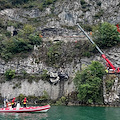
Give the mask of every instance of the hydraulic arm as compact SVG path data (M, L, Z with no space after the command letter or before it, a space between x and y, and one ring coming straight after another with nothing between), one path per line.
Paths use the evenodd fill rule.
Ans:
M107 64L106 62L107 66L108 67L110 67L108 68L113 70L113 72L120 73L120 68L117 68L117 70L114 66L108 59L105 55L95 43L86 33L78 23L77 25L84 34L89 40L94 46L95 44L95 46L100 53L101 53L102 58L106 60Z

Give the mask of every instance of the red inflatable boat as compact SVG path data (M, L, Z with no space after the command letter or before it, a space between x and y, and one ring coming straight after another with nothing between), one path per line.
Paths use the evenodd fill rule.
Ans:
M18 107L14 108L9 107L5 108L0 108L0 112L8 113L12 112L10 113L15 113L28 112L46 112L50 109L50 105L45 105L47 106L36 106L32 107L34 106L30 107L24 107L16 108Z

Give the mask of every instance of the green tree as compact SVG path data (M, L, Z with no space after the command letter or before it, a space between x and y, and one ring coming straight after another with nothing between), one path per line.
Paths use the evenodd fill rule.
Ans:
M77 72L75 77L74 80L75 85L78 91L78 98L81 102L86 104L97 103L102 102L102 78L105 72L104 73L104 68L102 64L96 61L93 61L91 65L89 65L86 69L81 72Z
M110 47L118 44L119 42L120 44L120 35L119 37L120 34L117 30L116 26L113 25L107 22L105 22L101 24L96 27L93 28L93 36L92 36L95 42L99 47L104 48Z

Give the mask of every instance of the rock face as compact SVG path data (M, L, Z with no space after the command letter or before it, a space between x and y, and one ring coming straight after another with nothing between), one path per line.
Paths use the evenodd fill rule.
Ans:
M103 91L104 103L106 104L110 104L114 105L112 104L116 105L119 104L120 88L119 82L120 78L120 75L118 74L119 75L115 75L114 80L114 82L108 94L106 91L108 90L106 90L106 86L107 86L105 82L105 77L107 76L104 76L103 83Z
M8 69L12 69L16 70L16 74L19 73L21 73L22 70L24 70L28 73L32 75L37 74L41 74L40 71L45 70L49 71L50 72L51 80L53 83L51 84L40 79L38 82L33 81L32 83L26 82L28 81L24 79L19 81L21 82L19 83L17 82L20 82L16 79L15 79L10 82L1 83L0 86L0 88L2 96L7 95L9 95L11 98L15 96L19 96L19 94L23 94L27 96L30 95L41 96L45 90L47 92L51 99L57 99L57 98L67 94L75 90L75 87L73 82L72 79L77 71L78 70L80 70L82 66L90 64L91 61L95 61L96 60L102 62L104 65L105 63L105 62L101 56L100 58L100 54L96 54L94 57L86 58L82 58L80 63L74 64L74 60L72 63L66 65L64 69L62 68L63 73L67 73L69 77L69 79L62 79L64 80L59 79L58 72L55 68L46 66L45 64L41 62L39 63L35 63L35 59L31 55L27 58L21 59L14 58L14 60L7 63L5 63L1 58L0 63L0 73L2 74ZM106 56L108 56L111 61L116 67L120 66L119 58L120 48L110 48L112 49L108 51L107 49L105 52ZM117 81L115 80L114 86L117 84L117 88L115 87L115 92L112 92L112 94L116 94L110 98L106 97L105 97L106 103L110 103L111 102L110 100L114 101L119 98L117 98L120 92L119 89L119 81ZM14 88L15 84L20 84L20 88L19 86ZM106 96L109 95L105 93L105 89L104 91L104 96ZM56 80L55 83L57 84L54 84L54 80ZM113 56L115 55L116 57ZM114 89L114 87L113 88L111 89ZM108 96L110 97L110 95ZM111 99L109 100L107 99Z
M6 20L10 20L19 22L24 23L33 22L29 20L32 19L33 20L40 21L36 25L36 29L37 31L41 31L43 36L43 41L49 41L47 40L57 41L72 42L76 40L87 40L87 38L78 30L76 30L75 26L77 22L79 23L83 23L86 25L90 25L105 21L115 24L119 23L120 15L120 1L118 0L101 0L97 1L91 0L82 0L85 2L83 2L79 0L66 0L62 1L57 1L54 6L53 10L51 5L46 8L42 13L39 9L31 9L29 10L17 8L11 9L7 9L0 11L0 17L4 17ZM67 94L75 90L75 88L72 80L77 70L81 70L82 66L90 64L91 61L95 61L95 60L99 61L105 65L105 61L100 56L100 54L96 54L96 55L89 58L83 57L85 58L81 58L80 62L79 62L75 64L75 63L74 59L71 63L65 65L62 69L69 77L69 79L67 80L59 80L58 75L56 69L52 67L49 67L46 65L41 61L38 63L35 62L35 59L31 53L28 57L23 59L21 58L14 58L13 60L6 63L4 60L0 59L0 74L4 74L7 69L13 69L19 74L23 70L32 75L41 73L41 71L46 70L50 72L51 73L56 73L52 76L56 77L57 84L51 84L40 79L38 82L34 82L30 84L27 80L22 80L21 83L20 87L21 88L17 87L13 89L14 85L18 82L17 79L12 80L14 81L2 83L0 85L1 94L2 96L7 95L11 98L20 94L25 94L26 96L30 95L41 96L43 93L43 91L47 91L51 99L57 99L57 98ZM113 48L104 51L105 54L113 64L114 66L119 67L120 65L120 50L119 46L118 48L113 47ZM117 93L112 96L112 100L117 98L120 92L119 89L119 85L116 89ZM111 101L105 96L107 96L104 89L105 100L108 104ZM38 52L38 48L34 46L34 52L36 53ZM114 82L114 86L118 85L119 81ZM55 16L53 17L49 17L51 14ZM50 81L53 81L52 77Z
M101 0L97 1L91 0L82 0L84 1L76 0L77 1L71 0L65 0L62 2L58 0L54 5L55 6L49 6L42 12L38 9L24 10L26 9L7 9L0 11L0 14L1 16L6 15L6 16L9 20L13 20L25 23L26 22L28 21L28 18L39 18L40 20L45 19L47 23L44 27L53 27L57 28L62 26L60 25L71 26L75 26L77 22L81 23L80 22L87 24L94 24L100 21L107 21L114 24L119 23L120 13L119 7L120 5L120 1L118 0ZM47 16L51 15L52 14L56 17L47 17L45 18L45 16Z
M44 95L44 91L46 91L48 94L50 99L54 99L52 100L59 98L57 97L61 97L61 95L67 95L69 93L75 90L73 83L73 81L70 85L68 81L64 82L64 84L61 84L59 81L58 84L54 85L55 84L51 84L48 82L44 82L43 80L39 80L39 82L35 82L35 81L31 83L27 82L27 80L21 81L21 84L20 82L19 87L14 88L17 83L18 85L18 80L14 79L14 80L11 81L13 82L7 82L0 84L0 88L3 98L4 96L4 95L8 97L10 99L16 96L20 96L18 95L22 94L26 96L32 95L33 96L42 96ZM62 89L60 86L60 85L63 85L64 90L60 90ZM64 92L61 94L60 93L60 92Z

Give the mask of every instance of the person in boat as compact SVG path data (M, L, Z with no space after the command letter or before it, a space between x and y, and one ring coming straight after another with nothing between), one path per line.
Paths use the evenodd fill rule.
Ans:
M20 106L20 102L18 100L16 107L16 109L18 109L22 106Z
M11 101L10 103L7 99L6 103L6 107L11 107Z
M6 107L11 107L11 102L8 101L6 104Z
M15 96L12 101L12 108L16 107L15 106Z
M6 108L7 98L4 98L4 108Z
M28 102L26 98L26 96L23 101L22 101L25 108L26 106L27 101Z

